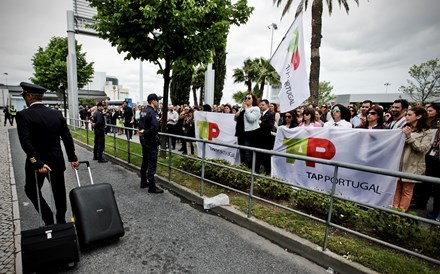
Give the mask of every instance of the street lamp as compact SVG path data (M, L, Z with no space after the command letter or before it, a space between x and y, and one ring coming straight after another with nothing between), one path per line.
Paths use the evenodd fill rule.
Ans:
M5 75L5 79L6 87L8 86L7 78L8 74L6 71L4 74Z
M392 85L388 82L383 85L386 87L386 94L387 92L388 86Z
M271 35L271 39L270 54L269 58L273 57L272 56L273 42L273 38L274 30L277 30L277 25L274 23L271 24L267 26L267 28L272 30Z

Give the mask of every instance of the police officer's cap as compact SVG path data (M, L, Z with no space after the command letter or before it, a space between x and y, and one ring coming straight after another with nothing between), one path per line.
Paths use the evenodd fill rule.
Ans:
M44 94L47 90L46 88L33 84L25 82L21 82L20 85L21 86L23 90L21 94L29 93L38 94Z
M159 101L159 98L156 94L152 93L153 94L149 94L147 98L147 101L150 102L154 100Z
M99 107L99 106L103 106L102 102L98 102L96 106Z

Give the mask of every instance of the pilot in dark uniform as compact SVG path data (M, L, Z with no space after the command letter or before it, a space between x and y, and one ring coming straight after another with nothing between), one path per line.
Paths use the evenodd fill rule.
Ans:
M155 110L158 106L159 97L155 94L151 94L147 96L148 106L140 113L139 132L140 140L142 147L142 152L143 156L140 174L141 176L141 182L140 187L144 188L148 187L148 193L163 193L163 189L156 187L155 177L157 162L159 138L158 139L159 123L158 115Z
M38 211L37 190L35 179L35 170L38 170L37 176L38 180L38 191L40 192L42 217L46 225L54 224L52 211L45 200L41 195L41 188L49 170L52 183L52 187L56 209L56 215L57 223L65 223L66 203L66 192L65 187L64 172L66 168L60 142L60 138L62 139L68 158L72 168L77 168L79 165L75 152L74 143L66 122L61 112L47 107L42 104L43 93L47 90L42 87L28 83L22 82L20 84L23 90L22 94L28 108L17 113L17 127L20 143L26 155L25 172L26 176L25 187L25 192L27 196Z

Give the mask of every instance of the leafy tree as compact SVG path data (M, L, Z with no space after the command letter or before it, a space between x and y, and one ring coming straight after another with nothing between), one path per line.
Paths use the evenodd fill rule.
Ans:
M173 75L170 88L171 89L170 94L172 104L177 105L181 105L189 102L189 95L191 90L191 86L192 78L194 70L193 68L188 68L190 69L182 70L178 71L178 74L176 74L177 70L173 70Z
M318 105L322 105L327 103L336 98L335 97L335 96L331 94L333 90L333 86L327 81L323 81L319 83L319 96Z
M125 59L136 59L147 60L159 66L158 73L163 75L164 80L163 97L163 116L162 131L166 129L168 97L171 77L171 69L188 68L209 62L212 58L214 48L218 45L226 42L224 38L228 33L231 24L239 25L247 22L253 8L248 7L247 0L239 0L234 4L226 0L185 1L173 0L115 0L111 1L93 0L88 0L92 7L97 8L98 13L96 17L97 23L93 26L101 38L108 40L121 53L127 53Z
M423 104L431 98L440 96L440 66L439 59L437 58L428 61L419 65L413 65L408 72L415 81L407 80L408 86L400 86L399 91L408 94L414 101L423 103Z
M67 75L67 67L66 60L68 53L68 45L67 38L57 37L52 37L46 48L39 47L32 59L34 73L30 80L35 84L40 85L52 91L55 91L59 97L63 96L64 102L64 106L65 116L67 111L66 100L66 89L68 88ZM93 62L87 64L86 57L86 53L81 53L82 46L76 42L77 70L77 76L78 88L82 88L88 83L93 76L94 71L93 66Z
M214 88L214 104L220 104L221 99L223 95L224 82L226 77L226 44L221 44L215 49L214 62L215 75Z
M79 104L85 107L86 106L94 106L98 103L96 102L102 101L98 98L79 98Z
M257 95L259 99L262 99L263 94L266 81L270 84L272 85L277 83L281 80L279 75L274 68L273 68L268 59L263 58L255 59L256 63L257 75L258 75L257 82L259 85L258 92L256 92Z
M319 88L320 66L320 54L319 50L321 45L322 35L322 24L323 0L313 0L311 11L312 13L311 25L312 23L311 52L311 64L309 80L310 92L312 102L318 102L319 96ZM296 15L298 15L302 10L306 11L308 6L309 0L301 0L297 8ZM338 0L339 7L343 6L347 13L347 15L349 11L348 0ZM293 2L292 0L287 0L282 13L282 16L284 16L290 8ZM329 14L331 15L333 7L333 0L326 0L328 8ZM272 0L279 6L284 0ZM353 0L358 6L359 6L359 0Z

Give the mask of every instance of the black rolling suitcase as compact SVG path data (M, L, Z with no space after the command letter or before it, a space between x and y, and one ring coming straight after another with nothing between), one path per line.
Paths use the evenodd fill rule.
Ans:
M74 223L56 224L55 225L43 226L39 193L37 185L37 192L40 223L40 228L30 230L22 231L21 236L22 261L24 273L39 272L48 272L62 268L73 267L79 260L80 255L77 236ZM50 172L48 176L52 203L52 208L55 209L50 177ZM54 214L54 221L56 221L55 212ZM35 172L36 180L37 182L37 175Z
M78 173L75 169L78 187L71 190L69 194L72 210L75 220L75 225L77 230L80 247L83 249L88 247L92 244L99 243L108 240L117 240L125 234L123 225L115 198L113 189L111 185L107 183L94 184L90 168L89 161L83 161L87 166L91 182L91 185L81 186Z

